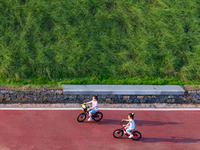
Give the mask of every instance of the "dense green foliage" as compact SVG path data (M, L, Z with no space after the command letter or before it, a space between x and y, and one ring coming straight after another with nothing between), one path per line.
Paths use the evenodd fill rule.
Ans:
M191 81L198 81L200 78L200 0L0 0L0 78L9 80L8 79L32 81L36 78L60 81L61 79L65 83L77 83L69 80L91 81L88 83L110 83L109 80L116 83L118 80L125 84L139 83L143 84L143 77L147 80L158 78L163 84L172 83L164 81L181 81L186 82ZM126 79L139 79L138 83Z

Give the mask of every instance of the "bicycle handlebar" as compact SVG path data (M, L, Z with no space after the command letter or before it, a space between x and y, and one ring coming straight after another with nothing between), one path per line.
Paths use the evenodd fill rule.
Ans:
M86 109L90 107L85 105L87 104L85 103L83 103L82 106L82 108Z

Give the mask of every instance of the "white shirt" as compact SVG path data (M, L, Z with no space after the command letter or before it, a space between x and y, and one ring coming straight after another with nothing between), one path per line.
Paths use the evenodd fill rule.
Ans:
M130 128L135 129L135 123L133 119L129 119L130 123Z
M98 102L96 100L95 103L92 99L91 103L92 101L92 107L95 107L92 109L98 110Z

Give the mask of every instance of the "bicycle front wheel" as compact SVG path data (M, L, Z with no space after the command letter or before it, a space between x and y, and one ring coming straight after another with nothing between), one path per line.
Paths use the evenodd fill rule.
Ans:
M77 120L79 122L83 122L86 118L86 114L84 113L82 113L78 115Z
M121 129L117 129L113 132L113 136L116 138L121 138L123 135L123 130Z

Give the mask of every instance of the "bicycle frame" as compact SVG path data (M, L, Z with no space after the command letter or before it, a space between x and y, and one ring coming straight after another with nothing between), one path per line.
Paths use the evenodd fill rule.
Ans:
M82 104L82 107L85 113L86 111L87 115L89 114L88 109L90 107L86 107L86 105L84 104ZM94 113L93 112L91 117L94 118L99 118L99 115L97 115Z
M129 135L126 131L124 124L124 123L123 121L122 130L125 131L127 136L129 136ZM133 131L136 129L132 130L129 132L133 133L134 137L135 136L133 132Z

